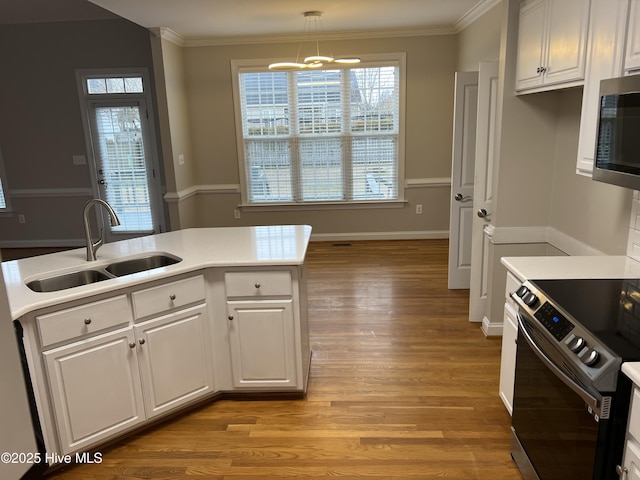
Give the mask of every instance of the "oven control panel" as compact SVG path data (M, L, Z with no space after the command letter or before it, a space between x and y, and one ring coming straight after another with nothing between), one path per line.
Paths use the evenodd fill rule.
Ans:
M539 290L529 282L524 282L511 296L518 304L525 317L535 321L534 323L540 326L540 330L546 331L550 341L554 339L558 350L563 352L563 358L572 359L572 363L595 383L605 388L611 384L615 385L615 365L620 363L605 347L599 344L587 329L547 298L545 294Z

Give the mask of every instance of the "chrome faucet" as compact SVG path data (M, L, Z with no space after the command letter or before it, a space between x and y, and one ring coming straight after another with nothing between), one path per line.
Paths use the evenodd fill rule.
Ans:
M96 261L96 251L105 243L105 233L104 228L100 228L100 237L98 241L94 243L91 237L88 215L91 208L94 204L102 205L108 212L110 216L110 222L112 226L117 226L121 224L115 212L107 202L101 199L94 198L86 203L84 207L83 214L84 225L87 248L87 261Z

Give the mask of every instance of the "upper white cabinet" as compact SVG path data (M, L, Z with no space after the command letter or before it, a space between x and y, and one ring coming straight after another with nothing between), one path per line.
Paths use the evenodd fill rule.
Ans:
M590 175L593 169L596 143L599 108L599 95L600 83L601 79L617 77L622 75L625 46L625 35L627 28L627 14L629 6L629 0L591 0L591 10L589 32L589 43L583 95L578 148L577 173L581 174ZM640 62L640 55L636 59ZM634 4L640 3L634 0Z
M626 72L632 72L640 69L640 0L630 0L628 23L628 27L626 45L626 52L624 66ZM629 2L628 0L625 3Z
M516 90L522 92L539 91L580 84L585 74L586 52L590 0L531 0L521 2L517 51Z

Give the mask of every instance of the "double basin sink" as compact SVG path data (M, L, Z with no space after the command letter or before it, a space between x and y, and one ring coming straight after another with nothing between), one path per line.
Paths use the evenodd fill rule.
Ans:
M166 253L155 253L148 255L114 262L103 267L97 268L89 268L75 271L59 275L46 277L30 281L26 283L27 287L36 292L53 292L90 284L102 281L172 265L183 260L179 257Z

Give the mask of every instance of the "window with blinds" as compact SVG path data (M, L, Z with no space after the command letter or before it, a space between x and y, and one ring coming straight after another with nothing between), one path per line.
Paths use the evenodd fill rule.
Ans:
M243 187L244 202L251 205L268 204L343 203L370 201L391 201L399 199L400 68L396 61L385 64L358 64L357 68L339 68L278 72L238 68L238 99L241 121L239 136L241 171L245 172Z
M0 177L0 209L6 209L7 207L5 196L2 184L2 180Z
M3 161L2 153L0 150L0 211L9 211L9 204L8 199L6 195L6 184Z

